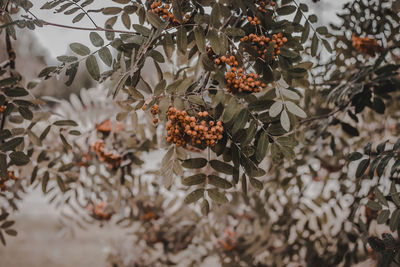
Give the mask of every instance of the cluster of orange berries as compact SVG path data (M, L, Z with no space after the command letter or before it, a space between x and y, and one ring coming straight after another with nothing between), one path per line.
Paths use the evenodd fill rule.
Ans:
M0 191L6 191L7 187L5 184L8 180L15 180L19 179L15 176L14 171L8 171L8 175L6 179L5 180L1 180L0 178Z
M175 26L180 25L179 21L175 18L173 14L169 11L171 7L171 5L167 3L163 3L159 1L156 1L152 3L151 8L151 12L155 13L156 14L161 18L165 20L169 19L170 23L170 26ZM183 24L187 23L190 17L189 13L184 16L183 23ZM184 15L184 12L182 12L182 15Z
M106 136L110 134L112 130L114 130L114 133L119 133L117 132L122 131L125 129L124 125L120 122L116 122L113 129L113 127L112 123L110 119L107 119L105 120L99 124L96 124L96 130Z
M370 55L371 56L375 56L376 53L382 52L383 48L379 45L376 39L371 39L368 37L363 38L356 36L353 32L352 37L352 45L355 49L364 54Z
M159 112L159 107L158 105L154 105L151 110L152 115L154 116L158 114ZM154 117L156 118L153 118L153 123L156 124L158 123L158 118Z
M223 138L223 127L221 122L212 120L209 119L209 115L207 111L202 112L198 112L196 116L191 116L185 111L180 111L173 107L170 107L167 113L169 121L166 127L167 133L167 142L171 142L179 146L185 147L187 145L203 149L209 146L215 146L216 142Z
M232 67L231 70L226 72L225 77L227 81L227 88L228 92L237 93L235 92L244 93L255 93L260 92L262 88L267 85L261 82L257 73L253 73L245 74L243 73L243 69L241 68Z
M224 238L219 240L218 241L219 245L226 251L228 252L234 250L234 249L236 245L236 234L235 232L231 232L228 228L225 231Z
M0 113L4 112L6 108L6 106L4 105L2 106L0 106Z
M112 215L112 213L108 212L105 211L106 206L108 205L107 202L102 202L94 205L94 208L91 204L87 206L87 210L90 212L92 217L98 220L107 220L111 219Z
M258 10L262 12L262 13L266 13L267 11L266 7L269 6L275 6L275 1L271 0L256 0L255 2L258 6Z
M249 16L248 19L248 20L250 23L251 24L254 26L262 24L261 23L261 21L255 16L254 18Z
M234 66L237 67L238 65L238 63L235 57L232 53L222 56L219 56L215 54L211 47L207 47L206 50L207 54L209 59L213 61L214 64L219 65L226 64L230 66Z
M263 36L259 36L255 34L251 34L240 39L241 42L243 43L247 42L251 42L251 47L255 50L256 50L259 55L262 59L265 59L267 54L268 48L272 44L274 48L273 52L272 57L275 61L276 57L280 54L280 47L288 41L287 38L282 36L282 32L277 34L273 34L271 38L269 37Z
M118 168L121 164L122 161L122 157L111 152L106 152L104 148L104 142L102 141L97 141L93 144L93 148L95 152L96 152L98 157L101 162L105 162L109 164L110 168Z

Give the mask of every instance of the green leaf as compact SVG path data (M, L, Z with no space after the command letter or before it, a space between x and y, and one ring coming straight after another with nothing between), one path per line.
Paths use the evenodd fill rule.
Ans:
M17 231L13 229L6 229L5 232L6 233L11 236L16 236L17 235Z
M276 101L274 104L273 103L269 110L269 114L271 118L278 116L281 112L283 108L283 104L281 100Z
M189 204L197 201L204 196L204 189L197 189L195 190L185 197L184 202L185 204Z
M58 56L57 59L58 60L61 62L65 63L69 63L77 61L79 59L75 56Z
M217 171L223 173L227 174L232 175L234 170L233 166L227 163L217 160L212 160L209 162L212 168Z
M290 120L286 110L283 110L280 117L280 121L283 129L288 132L290 129Z
M46 171L43 176L42 181L42 189L43 193L46 193L47 191L47 186L49 179L49 173L50 172Z
M377 223L380 224L385 224L387 221L390 215L390 211L388 210L382 210L379 214L377 218Z
M306 118L307 116L305 112L298 106L294 103L290 101L286 101L285 104L288 110L288 111L297 116L301 118Z
M197 169L202 168L207 165L207 160L203 158L193 158L185 160L184 160L182 164L182 167L187 168Z
M382 209L381 203L380 205L379 203L374 201L368 200L367 205L369 208L375 211L378 211Z
M124 26L129 30L131 25L131 20L129 14L127 12L123 12L121 16L121 20L122 20Z
M390 229L393 233L398 228L400 219L400 210L398 209L393 212L389 223Z
M368 159L365 159L360 162L357 168L356 173L356 178L359 178L364 175L365 172L369 165L370 161L369 157Z
M160 18L159 16L154 13L150 11L149 10L146 14L147 19L151 25L152 25L156 28L159 28L163 23L163 22Z
M260 136L258 140L256 151L256 158L258 162L260 162L264 159L266 155L269 142L267 133L264 131L263 131Z
M200 184L205 182L206 176L205 174L201 173L200 174L196 174L183 179L182 182L183 185L187 186L191 186Z
M114 15L119 14L122 10L122 8L118 7L107 7L102 9L102 13L106 15Z
M363 155L361 153L357 152L354 152L349 155L347 160L350 161L348 162L355 161L361 159Z
M224 194L218 191L218 189L208 189L207 192L209 197L215 202L219 204L223 204L228 202L228 200Z
M16 152L12 152L9 156L12 162L13 163L18 166L23 166L29 163L30 162L30 158L24 153L20 151L14 151Z
M227 104L225 109L224 111L223 118L223 122L226 123L232 120L238 111L238 107L239 105L234 97L232 97Z
M206 44L206 40L205 35L203 30L200 26L196 26L194 29L194 32L196 44L200 52L205 52Z
M314 33L312 40L311 49L311 54L314 58L315 57L317 53L319 40L317 34L318 33Z
M323 44L326 50L330 53L334 52L333 51L333 50L330 44L327 40L323 39L322 40Z
M263 188L263 183L260 181L254 178L251 178L250 176L250 183L254 188L258 190L262 190Z
M2 179L6 179L8 177L7 166L7 158L6 154L2 153L0 153L0 179L1 177L0 181Z
M91 32L89 36L91 41L94 46L99 47L103 46L104 45L104 41L102 37L96 32Z
M342 122L341 125L344 132L352 136L359 136L359 131L355 128L349 124L344 122Z
M209 202L205 199L204 199L201 205L201 211L203 215L208 215L210 207L209 206Z
M86 67L89 73L94 80L98 81L100 78L100 70L97 61L96 57L94 55L90 55L86 60Z
M23 137L16 137L0 145L0 150L5 151L5 152L8 151L13 150L22 143L23 143L24 139Z
M58 126L78 126L78 125L75 121L71 120L57 120L59 121L55 121L53 124L53 125Z
M289 15L295 12L298 9L295 6L291 5L286 5L281 7L276 10L277 14L282 16L287 15Z
M15 224L15 221L7 221L3 223L0 227L1 228L5 229L10 227Z
M235 121L232 130L232 134L234 134L239 130L243 128L246 124L249 118L249 114L247 110L248 109L242 109L239 113L235 118Z
M99 50L98 54L100 58L106 65L110 67L112 64L112 55L108 47L104 47Z
M75 23L79 22L85 15L85 13L83 12L77 15L73 18L72 22Z
M82 44L78 43L71 43L70 46L71 50L77 54L83 56L89 55L90 53L90 49L86 46Z
M187 32L185 28L183 27L179 27L177 33L177 45L179 50L184 54L186 53L187 49Z
M208 176L209 184L210 184L223 189L228 189L232 187L232 184L228 181L227 180L222 178L215 175L210 175Z
M377 188L376 187L374 191L376 199L383 205L388 206L386 207L390 207L388 205L388 203L382 192Z
M149 37L151 33L151 30L144 26L139 24L133 24L133 29L134 29L139 33L144 36Z
M239 28L234 28L230 27L225 29L225 33L228 35L236 37L242 37L246 35L244 34L246 34L244 30Z
M19 112L24 119L28 120L32 120L33 116L33 114L31 110L27 107L23 106L19 106L18 109Z
M67 191L66 190L64 182L61 177L62 176L57 175L56 179L58 186L63 193Z

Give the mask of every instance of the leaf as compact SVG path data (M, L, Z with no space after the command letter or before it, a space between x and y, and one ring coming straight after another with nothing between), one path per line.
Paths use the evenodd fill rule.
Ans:
M22 166L28 164L30 162L30 158L24 153L20 151L14 151L16 152L12 152L9 156L13 163L18 166Z
M368 159L365 159L360 162L357 168L356 173L356 178L359 178L364 175L365 172L369 165L370 161L369 157Z
M185 204L189 204L197 201L204 196L204 189L197 189L195 190L185 197L184 202Z
M305 112L298 106L294 103L290 101L286 101L285 104L288 110L288 111L297 116L301 118L306 118L307 116Z
M269 110L269 113L270 117L274 117L278 116L281 112L283 108L283 104L281 100L276 101L274 104L273 103Z
M194 28L194 32L196 44L200 52L205 52L206 44L206 40L203 29L199 26L197 26Z
M102 13L106 15L114 15L119 14L122 10L122 8L118 7L107 7L102 9Z
M121 16L121 20L122 20L124 26L128 29L130 29L131 23L131 21L128 13L127 12L123 12Z
M295 12L298 9L295 6L291 5L286 5L281 7L276 10L277 14L282 16L287 15L289 15Z
M179 27L177 31L177 45L179 50L184 54L186 53L187 49L187 32L185 28L186 27Z
M7 158L6 154L0 153L0 179L1 177L0 181L2 179L6 179L8 177L7 166Z
M5 229L10 227L15 224L15 221L7 221L3 223L0 227L1 228Z
M232 97L227 104L225 110L224 109L223 119L222 119L224 123L226 123L232 120L238 111L238 107L239 105L236 100L236 99Z
M77 61L79 59L75 56L58 56L57 59L58 60L61 62L65 63L69 63Z
M66 190L64 182L61 177L60 175L57 175L56 179L58 186L63 193L67 191Z
M299 100L300 98L300 96L295 92L294 91L283 88L279 90L281 91L280 92L286 97L293 100Z
M90 53L90 49L86 46L82 44L78 43L71 43L70 46L71 50L77 54L83 56L89 55Z
M379 203L374 201L368 200L367 205L369 208L375 211L378 211L382 209L381 203L380 205Z
M254 188L258 190L262 190L263 188L263 183L260 181L254 178L251 178L250 176L250 183Z
M312 38L311 50L311 54L314 58L315 57L318 49L318 45L319 41L317 34L318 33L314 33L313 40Z
M75 121L71 120L57 120L59 121L55 121L53 124L53 125L58 126L78 126L78 125Z
M390 155L388 155L384 157L380 162L377 167L376 172L377 170L377 174L380 178L382 176L385 169L387 165L392 158L394 156Z
M112 56L110 50L109 51L108 47L104 47L99 50L98 54L100 58L107 66L111 66L112 64Z
M290 129L290 120L286 110L283 110L280 117L280 121L283 129L288 132Z
M392 214L391 219L390 217L389 227L390 225L390 229L393 233L398 228L400 219L400 210L398 209L396 209Z
M14 138L0 145L0 150L7 152L5 151L8 151L13 150L22 143L23 143L24 139L23 137L16 137L18 138Z
M163 22L159 17L159 16L154 13L150 11L147 11L146 15L147 19L151 25L152 25L156 28L159 28L163 23Z
M386 207L390 207L388 205L388 203L382 192L377 188L376 187L374 191L376 199L383 205L388 206Z
M43 176L42 181L42 189L43 193L46 193L47 191L47 186L49 179L49 173L50 172L46 171Z
M6 233L11 236L16 236L17 235L17 231L13 229L8 229L4 231L6 232L4 233Z
M225 29L225 33L228 35L236 37L242 37L246 35L245 31L244 30L239 28L234 28L230 27Z
M326 49L330 54L331 52L332 54L333 50L330 44L326 39L322 39L323 44Z
M34 133L30 130L29 129L26 131L32 143L37 146L42 146L42 143L40 138Z
M24 119L28 120L32 120L33 116L33 114L31 110L28 107L20 106L19 105L18 110L19 112Z
M185 160L184 160L182 164L182 167L187 168L197 169L202 168L207 165L207 160L203 158L193 158Z
M209 202L205 199L204 199L201 205L201 211L203 215L207 215L209 212L210 207L209 206Z
M354 152L349 155L347 160L350 161L348 162L355 161L361 159L363 155L361 153L357 152Z
M104 41L102 37L96 32L91 32L89 36L91 41L94 46L99 47L103 46L104 45Z
M187 186L191 186L200 184L205 182L206 176L204 173L199 173L201 174L196 174L183 179L182 182L183 185Z
M207 192L209 197L215 202L219 204L223 204L228 202L228 200L224 194L220 192L216 189L208 189Z
M390 215L390 211L388 210L382 210L379 214L377 218L377 223L380 224L385 224L387 221Z
M359 131L355 128L349 124L344 122L341 122L341 125L344 132L352 136L359 136Z
M208 177L209 181L209 185L210 184L223 189L228 189L232 187L232 184L228 181L227 180L222 178L215 175L209 175Z
M239 113L235 118L235 121L232 130L232 134L234 134L239 130L243 128L246 124L249 118L249 114L247 110L248 109L242 109Z
M95 56L93 55L91 55L87 57L86 62L86 67L89 73L94 80L98 81L100 78L100 70Z
M72 22L75 23L79 22L85 15L86 14L82 12L82 13L79 14L73 18Z
M133 24L133 29L134 29L139 33L144 36L149 37L151 33L151 30L144 26L139 24Z
M258 162L260 162L264 159L266 155L269 142L267 133L264 131L263 131L260 136L258 140L256 151L256 158Z
M227 163L217 160L212 160L209 162L212 168L217 171L220 172L227 174L232 175L234 170L233 166Z

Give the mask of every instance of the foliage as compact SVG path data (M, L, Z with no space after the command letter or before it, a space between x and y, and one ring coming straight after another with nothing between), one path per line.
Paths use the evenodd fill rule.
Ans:
M62 25L37 18L31 11L31 1L2 1L2 30L7 39L9 62L2 69L0 85L1 126L0 147L1 184L6 192L0 195L5 204L3 214L8 214L6 209L17 209L15 202L28 186L41 186L43 193L51 195L51 202L74 211L75 217L63 213L63 222L68 227L72 221L82 228L88 223L116 223L134 231L139 252L126 258L118 251L110 255L109 260L115 266L173 265L184 259L188 265L197 265L212 256L217 257L222 266L286 266L296 263L305 265L348 266L369 256L368 248L373 248L380 267L399 262L398 242L390 233L377 237L376 224L388 224L388 231L397 232L400 224L400 203L397 186L400 170L398 131L399 127L399 1L354 1L345 5L341 25L320 26L306 4L293 0L272 1L204 0L162 2L114 0L106 7L90 10L95 1L56 0L44 3L42 9L70 15L76 25L86 16L93 25L88 27ZM35 98L28 92L35 84L26 82L15 70L15 58L10 39L17 40L15 27L32 29L51 26L90 31L91 47L74 41L69 46L73 54L56 57L60 64L43 69L38 75L43 80L65 74L67 85L72 85L79 68L84 66L92 78L103 85L71 96L68 102L47 97ZM104 26L99 26L91 16L95 13L106 20ZM6 222L5 233L15 235Z

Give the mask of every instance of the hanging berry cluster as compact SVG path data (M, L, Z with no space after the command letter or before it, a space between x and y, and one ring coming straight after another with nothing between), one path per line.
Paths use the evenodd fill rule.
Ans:
M105 209L107 206L108 205L107 202L101 202L96 204L95 203L94 208L91 204L87 206L87 210L89 211L91 216L97 220L110 220L113 214L110 212L106 212Z
M179 21L178 21L170 10L172 6L168 3L163 3L160 1L156 1L152 3L150 11L156 14L161 18L165 20L169 20L170 21L170 25L168 27L180 25ZM183 24L187 23L191 15L187 14L186 14L182 22ZM184 15L184 12L182 12L182 15Z
M15 180L19 179L15 176L14 171L8 171L7 176L7 178L3 180L1 178L0 181L0 191L6 191L7 187L5 183L9 180Z
M251 34L247 36L241 38L240 41L243 43L250 42L251 46L258 54L262 59L266 59L269 46L273 44L273 48L272 57L275 61L276 57L280 54L280 47L288 41L287 38L282 36L282 32L277 34L273 34L271 38L270 37L255 35L257 34Z
M261 23L261 21L256 17L252 18L254 17L248 17L248 20L250 23L251 24L254 26L262 24Z
M232 67L231 70L226 72L225 77L227 81L227 91L233 93L256 93L261 91L261 89L267 85L260 81L257 73L251 73L247 74L243 73L243 69L241 68Z
M238 63L233 53L228 53L228 54L223 56L219 56L216 54L214 52L211 47L206 47L206 50L208 58L215 64L218 65L226 64L230 66L234 66L237 67L238 65Z
M106 152L104 148L104 142L102 141L96 141L93 145L93 149L97 154L98 157L101 162L105 162L109 164L110 168L118 168L121 164L122 160L121 156L115 154L111 152Z
M190 116L186 111L180 111L173 107L170 107L167 113L169 121L166 127L167 133L167 142L177 144L175 145L185 147L187 144L200 149L203 149L209 146L214 146L218 140L220 140L223 136L223 127L220 121L214 122L216 121L210 119L207 111L199 112L194 116Z
M2 106L0 106L0 113L4 112L6 110L6 106L4 105Z
M357 36L353 32L352 37L352 46L361 53L366 54L371 56L375 56L376 53L380 53L383 49L382 48L378 43L376 39L371 39L368 37L362 38Z
M266 7L271 6L275 6L275 1L271 0L257 0L255 1L256 5L258 5L257 9L263 13L266 13L267 11Z
M151 110L152 115L155 116L159 113L159 107L158 105L154 105ZM158 123L158 118L154 117L153 119L153 123L156 124Z

